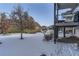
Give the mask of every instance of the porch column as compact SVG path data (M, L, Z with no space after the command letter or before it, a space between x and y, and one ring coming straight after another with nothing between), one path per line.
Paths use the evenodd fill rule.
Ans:
M54 42L56 45L56 28L55 23L56 25L56 3L54 3Z

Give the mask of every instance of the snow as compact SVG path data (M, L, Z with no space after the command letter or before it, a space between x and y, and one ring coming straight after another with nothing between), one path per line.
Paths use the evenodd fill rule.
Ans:
M79 55L79 50L77 49L75 49L75 44L71 44L61 43L57 42L55 45L52 38L52 41L49 42L43 41L44 37L42 36L45 36L41 33L31 34L23 34L24 39L22 41L20 38L20 33L15 33L17 34L12 34L4 35L0 34L0 42L2 42L2 44L0 44L0 55L3 56L40 56L41 54L45 54L49 56L74 56L72 55L76 56L74 55Z

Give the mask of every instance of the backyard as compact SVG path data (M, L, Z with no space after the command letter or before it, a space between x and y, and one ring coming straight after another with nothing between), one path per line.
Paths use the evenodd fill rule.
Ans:
M55 45L52 38L52 41L46 42L48 41L43 41L44 37L45 36L41 33L29 34L23 34L24 39L22 41L20 38L20 33L16 33L14 34L7 34L9 35L5 34L7 35L0 34L0 42L2 42L2 44L0 44L0 55L5 56L40 56L41 54L45 54L49 56L70 56L68 55L72 56L75 55L73 56L78 55L79 55L79 50L77 49L75 49L75 44L67 43L61 43L57 42Z

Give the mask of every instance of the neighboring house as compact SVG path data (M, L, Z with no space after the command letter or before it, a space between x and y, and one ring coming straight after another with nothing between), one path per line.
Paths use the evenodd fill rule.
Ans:
M47 29L54 30L54 25L52 25L47 27L49 28Z
M62 25L67 26L65 29L65 36L67 37L71 36L75 36L79 37L79 19L78 15L79 17L79 12L73 13L70 11L66 11L68 12L62 13L62 15L64 19L64 22L62 19L62 22L59 21L60 24L58 25L61 25L64 26ZM63 28L59 28L58 31L59 29L58 33L59 35L57 36L62 37L63 37ZM72 27L75 26L77 27ZM68 26L69 26L70 27L68 27ZM71 26L71 25L72 25L72 26Z
M65 24L66 23L70 23L69 22L71 23L74 22L74 18L75 14L70 11L68 11L62 14L62 15L64 19ZM66 27L65 30L66 37L67 37L71 36L75 34L75 28L73 27ZM60 27L60 31L62 30L63 31L62 27L61 29ZM61 32L59 32L59 33L60 33ZM62 34L61 33L61 35L62 35Z

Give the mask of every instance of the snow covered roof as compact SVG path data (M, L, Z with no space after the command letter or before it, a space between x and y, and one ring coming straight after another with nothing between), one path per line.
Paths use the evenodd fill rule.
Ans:
M67 15L72 14L72 11L70 10L64 13L61 14L63 15Z
M77 4L72 8L70 8L72 9L65 12L61 14L64 15L74 14L74 11L77 12L78 11L79 11L79 8L78 8L79 4ZM75 10L77 9L77 11L75 11Z

